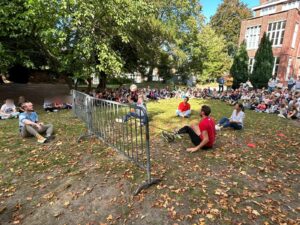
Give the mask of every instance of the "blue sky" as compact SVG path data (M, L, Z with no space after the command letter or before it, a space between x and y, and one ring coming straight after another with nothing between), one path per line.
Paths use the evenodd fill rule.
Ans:
M211 16L216 12L218 5L222 2L224 2L221 0L200 0L201 5L202 4L203 8L202 12L207 19L207 22ZM245 3L251 8L255 6L259 5L259 0L240 0Z

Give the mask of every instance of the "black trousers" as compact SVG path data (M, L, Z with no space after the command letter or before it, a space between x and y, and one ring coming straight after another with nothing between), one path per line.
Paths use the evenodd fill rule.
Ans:
M185 133L189 134L191 140L194 145L197 146L201 143L202 140L200 138L190 126L185 126L179 130L178 133L179 134L185 134Z

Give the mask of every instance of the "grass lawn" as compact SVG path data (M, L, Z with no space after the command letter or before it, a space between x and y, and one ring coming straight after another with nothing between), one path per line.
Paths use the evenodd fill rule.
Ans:
M191 100L193 115L190 119L178 118L174 116L179 100L165 100L148 104L148 110L151 118L150 131L153 176L162 178L162 182L134 197L131 194L146 177L144 172L119 154L94 138L77 143L78 136L86 131L84 125L72 115L72 111L63 111L56 113L46 113L39 110L40 120L54 123L57 138L49 144L39 145L32 139L22 140L18 135L18 125L16 120L0 121L0 224L153 224L299 224L299 193L300 187L299 183L300 131L299 125L273 115L263 114L247 111L246 116L245 130L241 131L223 130L218 133L215 149L208 151L201 151L191 154L184 150L192 145L187 136L172 143L165 143L160 135L162 129L172 130L184 125L199 122L198 111L202 103L212 106L212 117L217 120L224 116L230 116L232 108L219 101ZM246 145L254 144L254 148Z

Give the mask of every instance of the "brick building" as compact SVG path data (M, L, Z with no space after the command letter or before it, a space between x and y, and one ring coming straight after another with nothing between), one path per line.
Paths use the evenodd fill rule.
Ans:
M239 42L241 43L245 40L247 45L247 49L249 57L249 71L252 72L254 63L254 57L259 45L259 42L265 31L268 35L273 45L273 54L275 58L274 60L273 75L277 76L282 82L286 81L289 75L295 77L300 75L300 33L299 29L300 19L300 0L260 0L260 5L252 9L254 12L254 17L248 20L242 21L240 37Z

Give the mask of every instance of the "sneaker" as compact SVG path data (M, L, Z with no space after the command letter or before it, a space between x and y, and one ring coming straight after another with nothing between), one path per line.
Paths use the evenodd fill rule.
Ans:
M215 125L215 129L216 131L220 131L221 129L221 125L220 127L217 123L217 125Z
M182 139L182 138L181 134L179 134L177 129L174 129L173 132L173 134L176 138L181 139Z
M47 137L46 135L46 142L50 142L50 141L55 139L56 138L52 135Z
M43 137L39 137L41 138L38 138L37 142L42 144L46 142L47 140L47 139Z
M167 133L169 132L163 131L162 132L162 136L166 141L170 143L171 141L172 143L175 139L175 136L171 134Z
M123 120L119 118L116 118L115 121L119 123L123 123Z

